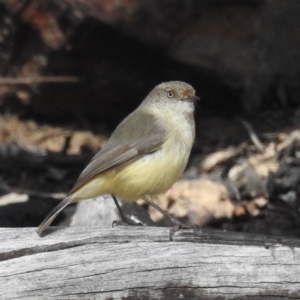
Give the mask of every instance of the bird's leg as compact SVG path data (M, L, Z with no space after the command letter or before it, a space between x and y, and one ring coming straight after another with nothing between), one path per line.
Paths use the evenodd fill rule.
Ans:
M176 232L181 229L190 229L195 228L195 225L192 224L188 225L184 224L181 222L176 218L172 216L168 213L162 209L156 204L153 202L152 201L150 196L146 196L143 198L145 202L153 207L161 213L170 220L175 225L171 228L170 233L170 240L172 240L175 233Z
M112 197L117 208L120 215L122 221L117 220L113 221L112 226L113 227L117 225L126 225L139 226L141 225L133 222L128 221L125 217L118 202L117 198L113 195L110 196Z
M153 207L161 213L166 217L175 225L180 225L185 226L179 220L172 216L161 208L151 200L150 196L146 196L143 198L145 202Z
M123 214L123 213L117 199L114 195L111 195L111 197L112 197L117 208L119 213L122 220L122 221L126 223L127 221L124 215Z

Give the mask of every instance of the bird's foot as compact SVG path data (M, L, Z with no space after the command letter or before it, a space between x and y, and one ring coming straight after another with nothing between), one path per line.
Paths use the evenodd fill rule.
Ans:
M129 220L123 221L119 220L115 220L114 222L113 220L112 227L121 226L144 226L143 224L139 222L140 223L137 223L133 221L127 221Z
M176 232L182 229L197 229L198 227L197 225L193 224L184 224L179 221L175 221L177 222L174 222L174 226L170 229L169 235L170 241L173 241L173 237Z

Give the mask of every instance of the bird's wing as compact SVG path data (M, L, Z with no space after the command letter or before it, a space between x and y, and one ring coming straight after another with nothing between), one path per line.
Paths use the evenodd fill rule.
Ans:
M154 127L146 125L154 125L149 123L149 116L145 117L143 133L139 129L131 131L131 136L127 140L126 136L128 132L125 125L120 124L119 129L109 140L107 144L96 154L87 167L84 169L70 193L71 194L94 177L112 168L123 165L131 160L136 160L146 155L154 152L161 148L161 147L164 142L164 136L163 132L156 130L149 131ZM129 125L133 121L129 118Z

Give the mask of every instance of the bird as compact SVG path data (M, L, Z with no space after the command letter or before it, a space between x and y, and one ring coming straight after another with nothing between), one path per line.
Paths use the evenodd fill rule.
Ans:
M118 203L117 198L130 202L143 198L148 203L170 218L176 224L180 224L151 200L153 196L166 192L181 176L187 164L195 137L195 123L194 118L195 102L200 99L195 94L194 87L182 81L169 81L155 86L138 107L119 124L106 143L94 157L82 172L77 181L64 200L55 207L38 227L37 232L40 235L45 231L60 212L69 204L107 194L111 195L119 211L122 221L127 222Z

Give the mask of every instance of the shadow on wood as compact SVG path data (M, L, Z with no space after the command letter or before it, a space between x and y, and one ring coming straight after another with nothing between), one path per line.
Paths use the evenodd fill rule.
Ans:
M300 299L300 241L283 238L275 238L246 234L215 231L185 230L176 233L173 242L169 241L169 229L153 227L120 227L109 229L99 229L95 227L70 227L66 228L51 228L48 235L41 238L36 233L34 228L0 228L0 299L92 299L247 299Z

